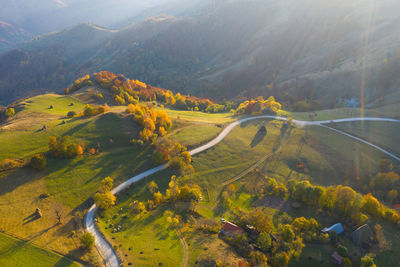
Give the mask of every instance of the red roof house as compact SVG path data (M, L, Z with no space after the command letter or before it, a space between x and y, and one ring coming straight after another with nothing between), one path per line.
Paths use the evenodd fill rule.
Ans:
M244 234L245 232L242 228L230 222L226 221L221 230L220 231L221 234L232 237L239 234Z

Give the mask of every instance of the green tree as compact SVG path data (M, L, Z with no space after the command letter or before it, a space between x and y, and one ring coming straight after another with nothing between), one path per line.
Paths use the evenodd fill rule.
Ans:
M95 240L94 236L90 233L85 233L81 236L80 240L81 244L84 249L89 249L94 246Z
M265 232L261 232L257 239L256 243L259 248L265 252L269 251L269 250L271 247L271 239L270 234Z
M270 218L266 213L259 209L253 209L241 217L241 222L242 220L243 224L248 224L254 226L258 231L270 233L272 230L272 223Z
M337 252L343 257L347 257L348 255L348 251L346 247L340 244L337 247Z
M45 156L41 154L36 154L31 158L30 163L30 165L34 168L38 170L45 168L47 164L47 161Z
M252 267L253 266L257 266L259 267L268 266L268 260L265 254L258 251L251 251L249 255L249 261Z
M294 239L295 238L295 234L291 226L292 225L285 224L287 225L280 225L279 229L278 230L283 241L291 243Z
M285 252L281 252L276 254L271 258L271 266L274 267L284 267L288 266L290 258L290 256Z

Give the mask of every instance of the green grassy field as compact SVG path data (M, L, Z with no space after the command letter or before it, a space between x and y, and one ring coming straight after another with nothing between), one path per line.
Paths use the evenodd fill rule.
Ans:
M356 122L348 122L336 123L332 125L333 127L369 141L388 150L400 155L400 144L398 141L398 136L400 132L400 123L389 122L375 121L358 121Z
M0 234L0 265L3 266L46 266L81 266L81 265L66 258L47 250L42 249L33 245L6 235L1 233Z
M103 232L120 251L125 265L130 262L135 266L157 266L161 263L164 266L179 266L182 258L182 250L179 238L174 230L167 225L162 212L168 207L165 207L149 212L142 216L138 215L133 215L129 208L123 205L116 205L113 209L108 211L104 214L104 218L99 225ZM123 230L117 233L111 233L113 228L109 223L112 223L114 226L121 225ZM118 218L112 219L116 213Z
M190 125L185 127L179 128L172 132L168 135L176 140L185 146L192 148L200 146L203 143L214 138L219 134L222 129L222 127L217 126L213 124L196 124L194 125Z

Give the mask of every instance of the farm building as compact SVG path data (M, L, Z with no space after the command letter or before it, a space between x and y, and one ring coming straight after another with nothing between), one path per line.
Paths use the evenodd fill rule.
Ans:
M366 224L364 224L356 229L352 234L352 238L354 243L359 246L368 247L369 247L370 242L373 237L373 233L369 226Z
M236 235L243 234L246 232L240 227L228 221L226 221L223 226L221 230L220 231L221 234L232 237Z
M343 257L338 254L339 253L335 251L331 256L332 261L336 264L339 265L341 265L343 262Z
M337 223L329 227L327 227L321 230L321 232L329 234L330 233L333 231L337 233L338 235L342 233L343 233L344 230L342 225L341 223Z

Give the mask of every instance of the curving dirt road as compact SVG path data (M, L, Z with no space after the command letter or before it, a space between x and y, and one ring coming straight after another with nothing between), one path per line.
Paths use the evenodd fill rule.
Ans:
M111 246L103 237L96 227L94 220L94 216L97 209L96 205L93 205L89 210L85 222L87 231L95 236L95 245L103 259L105 266L114 267L118 267L120 263L118 258ZM336 129L330 127L322 124L342 122L361 121L384 121L400 123L400 120L387 118L364 117L362 118L350 118L321 121L309 121L293 120L293 123L301 127L316 125L326 128L347 136L353 139L371 146L379 150L389 156L399 161L400 161L400 157L397 156L387 151L382 148L362 139ZM232 130L236 126L244 122L257 119L270 119L287 120L286 117L267 115L259 115L261 116L256 116L240 119L230 124L214 139L204 145L190 151L191 156L211 148L222 141ZM130 186L132 184L144 178L162 170L169 166L165 164L151 169L133 177L122 183L111 191L116 194Z

